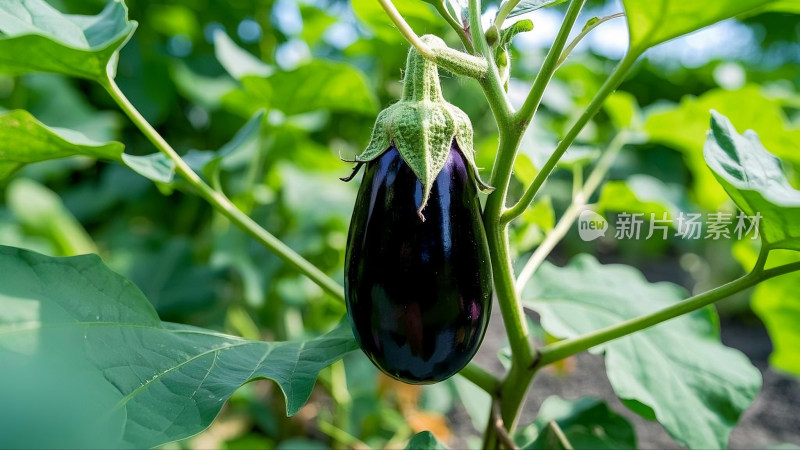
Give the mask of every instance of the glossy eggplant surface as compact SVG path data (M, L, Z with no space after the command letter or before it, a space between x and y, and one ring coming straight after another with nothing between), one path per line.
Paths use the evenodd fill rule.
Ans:
M422 198L422 185L394 147L367 164L351 221L346 254L345 279L347 309L354 334L362 349L378 368L390 376L408 383L420 384L441 381L455 374L471 360L483 339L490 313L492 289L490 262L473 175L454 142L444 167L433 183L430 198L423 211L424 221L416 214Z

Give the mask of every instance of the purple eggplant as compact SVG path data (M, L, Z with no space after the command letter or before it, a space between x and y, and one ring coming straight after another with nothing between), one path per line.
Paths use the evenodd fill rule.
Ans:
M392 377L408 383L423 384L441 381L455 374L469 362L481 344L489 319L492 300L491 269L473 171L454 140L444 165L431 185L430 196L422 212L424 220L417 214L423 199L423 186L416 175L393 146L376 158L368 162L358 194L349 230L345 268L345 286L347 310L356 339L364 352L380 370Z

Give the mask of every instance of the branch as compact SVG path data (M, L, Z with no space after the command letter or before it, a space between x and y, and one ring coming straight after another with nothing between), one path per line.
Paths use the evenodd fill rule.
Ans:
M461 24L457 21L455 19L446 8L444 1L433 1L434 6L438 12L447 22L456 33L467 51L473 55L475 51L471 39Z
M471 77L480 81L484 79L489 71L489 65L485 59L461 52L446 46L440 47L430 47L424 43L405 20L390 0L378 0L388 16L408 42L425 58L434 62L439 66L455 74Z
M566 14L563 22L554 42L547 55L528 95L517 115L518 120L526 126L532 119L541 101L546 87L549 83L558 66L558 62L564 47L567 41L572 28L586 0L572 0Z
M502 4L494 20L494 24L501 30L503 23L507 18L510 13L517 5L521 0L508 0Z
M699 309L751 287L761 282L774 277L800 270L800 261L765 270L758 265L748 274L736 280L706 292L657 311L610 326L584 335L550 344L541 349L541 358L537 366L544 366L563 359L614 339L625 336ZM764 263L767 258L759 258L760 264Z
M574 450L563 431L557 423L556 421L552 420L548 422L548 425L555 435L564 450Z
M522 214L532 201L546 179L555 167L557 163L587 123L601 108L605 100L622 82L639 54L628 53L620 62L601 87L591 102L558 145L554 152L543 166L517 203L503 214L503 220L506 224Z
M457 373L486 392L493 397L497 395L500 382L495 376L473 362L471 362Z
M557 63L557 67L564 63L567 58L577 45L588 33L601 24L619 17L624 17L626 13L617 13L600 18L591 23L587 23L579 34L579 35L574 38L562 53Z
M119 88L113 79L109 76L106 80L102 80L101 84L123 111L157 149L175 163L175 171L181 176L209 203L220 213L229 219L232 223L255 239L265 247L293 268L304 274L326 292L339 300L344 301L344 292L342 287L318 268L259 225L252 219L240 210L222 193L215 190L203 181L140 113Z
M576 191L572 203L564 213L557 224L547 235L544 240L535 250L517 278L516 291L520 294L531 277L555 247L565 236L586 205L589 199L599 186L612 164L617 155L628 139L628 132L622 131L615 136L591 173L583 187Z

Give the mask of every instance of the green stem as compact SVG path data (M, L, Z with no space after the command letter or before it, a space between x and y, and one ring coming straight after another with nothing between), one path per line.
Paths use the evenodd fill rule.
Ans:
M589 200L601 183L617 155L626 142L628 133L623 131L616 135L584 184L575 190L572 203L567 209L554 227L536 249L517 277L516 288L519 295L531 277L555 247L565 236L586 205Z
M510 13L517 5L521 0L506 0L501 6L495 18L494 23L498 29L502 29L502 25L507 18Z
M591 102L565 136L559 143L554 152L543 166L517 203L503 214L503 221L507 223L522 214L532 201L538 191L557 163L587 123L599 110L608 96L621 84L637 57L637 53L628 53L620 62L601 87Z
M528 95L522 106L517 114L517 119L526 127L531 122L544 94L545 89L549 83L558 66L558 62L569 37L572 28L586 0L572 0L566 14L556 38L547 55Z
M557 67L564 63L567 58L581 40L596 27L608 21L625 16L625 13L615 13L598 19L593 23L584 27L581 31L570 43L562 53L557 63Z
M625 336L702 308L773 277L800 270L800 262L793 263L765 270L762 267L767 258L759 258L759 264L750 273L738 279L706 292L657 311L610 326L584 335L550 344L541 349L541 357L536 366L545 366L609 341Z
M436 1L434 6L438 12L447 22L456 33L467 51L472 54L474 54L475 50L469 35L463 27L448 11L444 1Z
M459 373L463 377L489 394L494 397L497 393L501 382L495 376L479 366L473 361L463 368Z
M219 212L226 217L235 225L251 236L293 268L306 275L326 292L338 299L344 300L343 288L314 265L301 256L259 225L235 206L224 194L213 189L201 179L166 141L149 123L140 113L119 88L113 79L109 77L100 83L123 111L157 149L175 163L175 172L182 177L209 203Z

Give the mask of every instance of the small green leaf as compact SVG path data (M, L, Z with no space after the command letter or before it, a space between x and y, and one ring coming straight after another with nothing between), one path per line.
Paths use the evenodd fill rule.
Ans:
M727 448L728 436L743 411L752 403L761 386L761 374L743 354L720 343L714 309L705 308L596 347L593 351L605 353L606 372L615 391L628 407L644 417L657 419L676 441L691 448ZM558 338L568 338L584 334L673 305L687 295L683 289L670 283L650 283L634 268L621 265L602 265L589 255L580 255L562 268L546 263L538 270L524 292L525 305L540 313L544 330Z
M552 421L556 422L573 448L598 450L603 449L636 449L636 434L634 428L626 419L609 408L603 400L591 397L585 397L572 401L562 399L556 396L551 396L544 401L534 422L520 429L514 437L521 449L538 449L561 448L559 442L548 423Z
M116 142L100 143L88 138L81 133L71 130L46 126L37 120L29 112L22 110L17 110L0 114L0 179L6 178L12 173L26 164L48 160L80 155L109 160L119 161L124 148L123 144Z
M745 0L702 2L694 2L682 0L623 0L622 2L626 13L630 39L630 46L632 54L639 55L649 48L679 36L684 35L729 18L755 10L775 0Z
M635 174L624 180L613 180L604 184L598 202L597 211L601 213L609 211L631 213L644 213L646 221L654 213L656 220L661 220L665 212L668 219L674 220L677 215L682 211L681 205L681 188L677 186L670 186L658 179L644 174Z
M438 450L447 449L448 447L439 442L437 438L429 431L423 431L413 436L405 448L407 450Z
M113 76L115 66L108 66L114 55L127 41L133 33L137 24L127 19L127 9L122 1L116 0L108 4L102 12L95 16L66 15L59 12L43 0L0 1L0 56L0 73L19 74L34 72L49 72L99 81L105 79L108 73Z
M8 447L149 448L196 434L208 426L234 391L245 383L258 379L274 380L284 394L289 416L297 412L309 397L319 371L358 347L346 324L314 340L283 342L251 341L198 328L161 322L146 297L129 281L110 271L96 255L54 259L19 249L0 247L0 273L4 274L0 289L0 360L4 361L0 377L0 398L4 398L0 416L0 434ZM48 433L34 433L31 424Z
M547 7L554 6L565 2L567 0L522 0L514 7L508 17L513 17L524 14L532 12L542 8Z
M760 238L772 248L779 248L800 251L800 192L792 187L782 169L780 160L764 148L755 132L748 130L741 136L726 117L712 110L711 130L708 135L704 151L704 157L717 179L737 205L747 216L754 217L761 215L758 224Z

